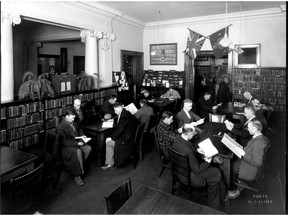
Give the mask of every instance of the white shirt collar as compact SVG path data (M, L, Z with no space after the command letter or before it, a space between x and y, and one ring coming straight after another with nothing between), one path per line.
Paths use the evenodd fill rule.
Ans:
M263 134L261 133L258 134L253 136L253 139Z
M184 109L183 109L186 114L190 120L190 117L191 119L190 113Z

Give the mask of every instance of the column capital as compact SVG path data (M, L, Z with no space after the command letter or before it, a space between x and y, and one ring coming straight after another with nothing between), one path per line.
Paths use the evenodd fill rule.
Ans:
M14 26L20 24L21 22L21 20L20 15L13 14L9 12L3 11L1 11L1 17L2 23L3 23L7 22Z
M102 37L103 33L100 31L96 31L93 29L91 30L81 30L80 34L81 40L81 42L85 43L87 35L88 36L93 37L97 39L101 39L103 36Z

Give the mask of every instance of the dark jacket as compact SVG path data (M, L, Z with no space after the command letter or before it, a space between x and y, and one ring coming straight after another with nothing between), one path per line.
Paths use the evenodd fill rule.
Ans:
M205 100L204 96L203 96L199 98L198 103L199 113L200 117L205 118L207 121L209 118L209 113L213 113L213 109L211 108L215 105L214 104L211 98L209 100Z
M120 116L119 121L113 129L113 131L111 135L111 139L115 141L115 149L114 154L115 164L116 166L120 166L124 165L128 158L131 154L133 146L136 127L135 120L129 111L126 111L123 107L123 109ZM118 119L116 117L116 123Z
M139 125L142 125L144 122L145 124L144 132L147 132L149 124L150 118L150 116L154 114L152 107L146 105L146 106L141 107L134 115L135 118L139 121Z
M177 113L176 117L177 123L178 128L182 127L183 125L187 123L188 124L192 122L195 122L201 119L200 118L199 116L195 114L191 111L189 113L191 117L191 119L189 119L187 115L183 109L181 111Z
M219 89L218 89L216 98L217 104L221 103L222 101L223 105L225 103L232 102L232 95L230 90L227 84L223 81L219 84Z

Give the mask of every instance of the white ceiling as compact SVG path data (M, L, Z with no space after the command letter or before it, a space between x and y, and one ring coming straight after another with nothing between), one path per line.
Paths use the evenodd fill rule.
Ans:
M214 15L221 14L225 14L225 1L101 1L97 3L100 3L119 11L123 14L127 15L144 23L168 20L188 18L194 17ZM272 8L278 7L280 11L280 5L286 5L286 2L268 1L227 1L228 10L227 8L228 13L230 13L242 11L247 11Z

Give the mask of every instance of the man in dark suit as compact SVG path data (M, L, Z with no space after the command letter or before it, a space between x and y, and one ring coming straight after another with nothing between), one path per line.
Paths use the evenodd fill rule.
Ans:
M248 129L250 133L253 137L252 138L244 149L245 153L241 159L234 161L233 166L233 170L235 173L239 173L239 177L240 181L252 181L256 179L257 174L258 170L263 164L263 160L266 149L269 147L269 139L262 134L262 125L259 120L255 119L248 123ZM234 199L238 197L243 188L241 186L236 189L237 190L229 192L227 198L230 199Z
M113 130L112 134L106 140L106 156L105 165L101 167L104 170L113 169L115 165L119 167L120 166L124 165L128 158L131 154L133 146L134 139L135 133L135 121L133 117L130 112L125 110L123 104L119 103L115 103L113 107L117 116L117 123Z
M255 111L253 107L250 105L248 105L244 107L244 115L246 119L246 122L241 124L233 124L232 122L226 121L225 120L225 125L228 130L231 131L232 134L236 135L236 139L243 147L247 145L248 141L251 139L251 135L249 132L247 127L249 122L255 119L256 119Z
M191 124L191 126L197 126L198 124L202 124L204 121L204 119L202 119L197 115L191 111L193 104L191 100L189 99L185 99L183 102L183 109L179 112L177 113L176 117L178 129L178 132L181 132L181 127L185 124Z
M83 120L84 117L83 112L81 106L81 100L77 98L77 99L74 100L73 104L73 108L76 115L75 120L76 121L79 123Z
M105 101L101 107L100 113L101 111L101 116L105 118L105 119L109 119L113 117L114 115L115 117L115 112L113 106L117 101L117 99L116 95L112 94L114 95L109 96L109 99Z
M145 123L144 133L146 133L148 129L150 118L150 116L154 114L152 107L148 106L147 101L148 100L142 99L140 101L140 107L141 107L134 115L135 118L139 121L139 125L143 125L141 124Z
M82 141L76 140L75 137L83 136L86 137L76 121L74 121L76 115L72 107L68 107L65 112L65 116L57 127L57 133L59 136L62 146L61 152L64 163L67 168L75 177L75 183L80 186L84 185L84 181L81 177L84 173L84 168L83 163L88 157L91 151L91 145L86 144ZM84 160L83 158L84 155Z
M216 167L211 167L210 165L212 158L208 158L204 157L204 160L200 161L197 155L200 150L196 150L196 147L190 141L196 133L194 129L187 124L186 123L183 127L181 135L178 135L175 140L171 147L178 152L182 154L187 154L189 158L189 162L191 170L190 176L192 185L196 187L203 187L207 184L208 201L207 202L208 206L216 209L220 209L220 201L224 198L226 194L226 190L221 174L220 170ZM215 157L215 160L213 157L213 161L217 163L221 163L219 158ZM179 176L179 177L181 181L181 176Z

